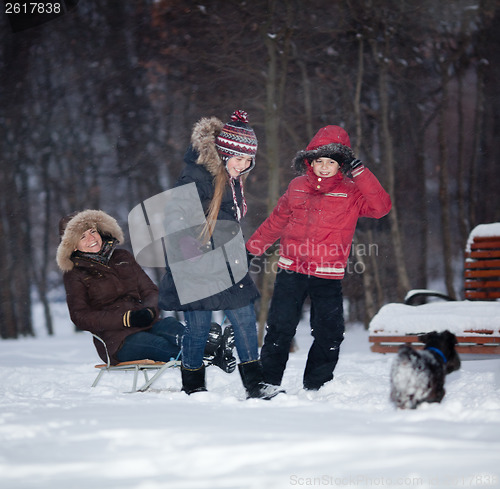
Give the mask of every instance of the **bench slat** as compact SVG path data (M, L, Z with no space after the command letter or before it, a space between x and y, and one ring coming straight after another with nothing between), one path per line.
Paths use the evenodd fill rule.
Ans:
M464 354L468 353L481 354L500 354L500 335L494 335L492 331L487 334L477 334L471 331L470 336L457 336L458 343L456 347L456 352ZM401 345L406 344L416 349L423 349L424 345L419 340L418 335L373 335L369 337L369 342L373 344L370 347L371 351L378 353L396 353Z
M495 355L500 354L500 345L457 345L456 348L457 353L462 354L478 354ZM400 345L391 345L373 344L370 348L372 352L379 353L397 353ZM416 349L423 349L423 346L411 345Z
M480 280L466 280L464 284L465 288L467 289L488 288L492 289L496 288L500 288L500 280L492 280L488 281Z
M473 242L481 242L496 241L500 242L500 236L494 235L490 235L488 236L476 236L473 238Z
M500 258L500 250L484 250L480 251L472 251L465 254L466 258L482 259L495 258Z
M481 278L486 277L499 277L500 275L500 270L491 270L487 269L489 270L465 270L465 278L473 278L477 277Z
M500 297L500 292L498 291L484 291L480 292L480 291L467 290L464 292L465 298L465 299L470 300L490 300L499 299Z
M500 268L500 260L495 260L494 259L490 260L468 261L466 260L464 264L464 268L465 270L474 269L479 269L483 268L488 269Z
M487 240L480 242L474 242L470 245L471 250L484 249L499 249L500 247L500 241L496 237L495 239Z
M369 341L375 343L412 343L422 344L417 335L373 335L369 337ZM462 343L485 344L500 344L500 335L486 334L482 335L471 333L470 337L461 335L457 336L457 341L460 345Z

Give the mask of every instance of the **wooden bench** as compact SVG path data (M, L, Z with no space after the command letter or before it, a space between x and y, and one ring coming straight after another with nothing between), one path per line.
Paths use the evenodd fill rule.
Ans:
M458 338L457 352L464 354L500 354L500 223L476 226L470 234L465 252L464 271L464 301L455 301L446 295L436 291L426 290L413 290L408 293L403 304L390 304L383 306L370 322L369 331L370 351L382 353L397 352L401 344L408 344L418 349L424 346L419 340L419 335L432 331L451 330ZM413 306L415 299L422 296L431 297L438 297L446 301ZM453 327L458 324L464 327Z
M159 362L147 359L126 362L122 362L115 365L111 365L107 347L104 341L98 335L91 333L94 337L103 344L106 352L107 362L102 364L95 365L99 372L91 387L96 387L101 379L102 375L106 372L129 371L133 371L134 373L132 388L131 392L144 392L157 380L163 375L168 368L179 367L182 362L178 359L173 359L168 362ZM143 373L145 383L137 387L138 376L139 372ZM148 373L155 370L155 373L150 379Z
M472 300L493 300L500 299L500 236L475 236L465 253L464 276L465 299Z

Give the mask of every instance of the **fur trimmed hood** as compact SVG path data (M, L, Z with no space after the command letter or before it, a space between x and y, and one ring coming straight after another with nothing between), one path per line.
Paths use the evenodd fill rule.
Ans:
M61 241L58 247L56 255L56 260L59 267L63 272L67 272L73 269L74 265L71 256L75 249L83 233L89 229L94 227L98 230L100 234L110 236L116 239L120 245L124 240L124 234L116 219L100 210L92 210L88 209L77 213L73 215L62 218L60 224Z
M348 163L354 159L355 155L350 146L350 140L348 134L343 128L333 125L329 125L319 130L308 145L306 149L298 152L294 158L292 165L296 171L302 174L306 173L307 167L315 158L327 157L336 160L341 166L345 163Z
M214 117L209 118L203 118L194 125L191 137L191 143L193 147L199 154L196 163L205 167L211 175L216 176L222 163L215 145L215 139L220 133L224 125L218 118Z

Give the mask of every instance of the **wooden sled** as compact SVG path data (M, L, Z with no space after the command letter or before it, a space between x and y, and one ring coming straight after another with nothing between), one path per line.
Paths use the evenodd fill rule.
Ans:
M158 362L147 359L118 363L117 365L111 365L107 348L105 343L99 336L92 333L93 336L104 345L107 359L106 363L95 365L99 372L91 387L96 387L105 372L128 371L133 371L134 373L132 388L131 392L144 392L156 381L164 374L167 369L180 366L181 360L175 359L168 362ZM138 375L141 371L144 376L144 383L137 387ZM154 371L156 371L150 379L148 373Z

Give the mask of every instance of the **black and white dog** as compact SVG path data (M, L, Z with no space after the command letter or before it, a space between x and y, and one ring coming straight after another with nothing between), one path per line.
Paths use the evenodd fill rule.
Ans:
M390 399L399 409L414 409L423 402L441 402L445 393L444 384L446 375L460 368L460 359L455 350L457 340L455 335L447 330L443 332L431 332L418 337L425 346L423 351L418 351L407 345L401 346L391 368L391 388Z

